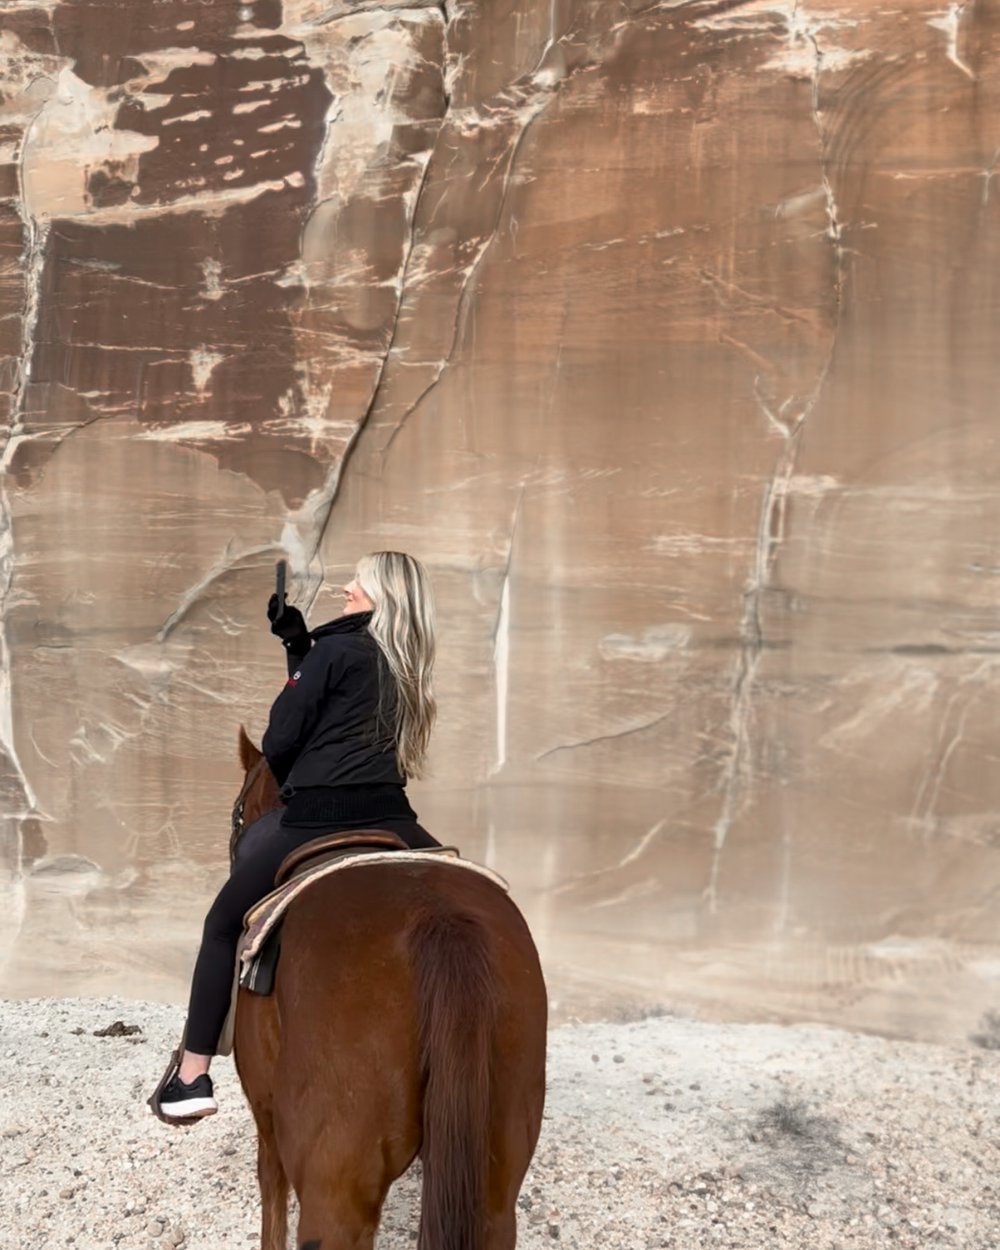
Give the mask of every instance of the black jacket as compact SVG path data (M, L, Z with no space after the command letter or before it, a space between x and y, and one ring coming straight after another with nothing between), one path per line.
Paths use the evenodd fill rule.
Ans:
M367 631L371 612L346 615L312 631L313 647L301 660L272 707L261 747L275 776L287 795L293 790L322 787L389 785L403 786L405 782L395 759L393 680L376 642ZM378 717L380 683L386 694L382 715Z

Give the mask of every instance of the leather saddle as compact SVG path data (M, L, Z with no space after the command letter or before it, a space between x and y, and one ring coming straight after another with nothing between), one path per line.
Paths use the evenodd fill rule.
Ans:
M296 878L307 874L322 865L351 854L391 850L409 850L408 845L396 835L387 831L371 829L322 835L305 843L285 857L275 875L274 883L277 888Z
M274 890L249 911L244 919L244 931L238 947L230 1008L217 1049L217 1054L230 1054L233 1050L237 1001L240 987L254 994L268 995L273 991L280 949L280 935L286 909L298 894L310 887L310 881L344 869L350 872L359 857L371 856L377 861L391 861L398 857L400 863L440 860L459 870L486 876L506 893L508 884L488 867L461 858L455 846L439 846L414 852L396 835L385 830L365 829L321 836L306 843L286 857L277 870Z
M340 859L366 854L409 850L408 845L396 835L385 830L365 829L323 835L308 841L285 857L275 875L275 894L293 883L299 883ZM239 976L239 984L254 994L267 995L272 992L280 953L282 918L279 918L265 939L259 952Z

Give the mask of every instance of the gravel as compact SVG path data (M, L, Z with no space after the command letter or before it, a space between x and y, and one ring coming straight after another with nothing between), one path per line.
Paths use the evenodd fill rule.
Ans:
M520 1250L566 1246L607 1250L766 1250L771 1247L997 1250L1000 1239L1000 1051L981 1046L947 1047L853 1035L825 1027L717 1024L665 1015L627 1023L568 1024L550 1033L549 1092L543 1136L519 1200ZM214 1250L259 1246L254 1131L230 1060L219 1060L214 1071L222 1112L192 1129L172 1129L153 1118L144 1103L181 1031L180 1008L147 1002L73 999L0 1002L0 1039L4 1076L0 1105L0 1248L18 1250L71 1246L79 1250ZM417 1235L417 1178L411 1173L393 1188L384 1211L379 1250L409 1250Z

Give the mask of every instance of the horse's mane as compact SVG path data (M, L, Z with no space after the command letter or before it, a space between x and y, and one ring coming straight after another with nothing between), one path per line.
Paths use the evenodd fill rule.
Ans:
M248 736L245 727L241 724L239 731L238 746L239 761L247 774L257 763L261 757L261 753Z

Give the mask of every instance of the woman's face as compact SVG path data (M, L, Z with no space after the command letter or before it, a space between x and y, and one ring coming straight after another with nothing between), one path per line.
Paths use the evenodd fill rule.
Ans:
M349 582L341 588L345 598L344 615L373 610L373 604L358 583L356 573Z

